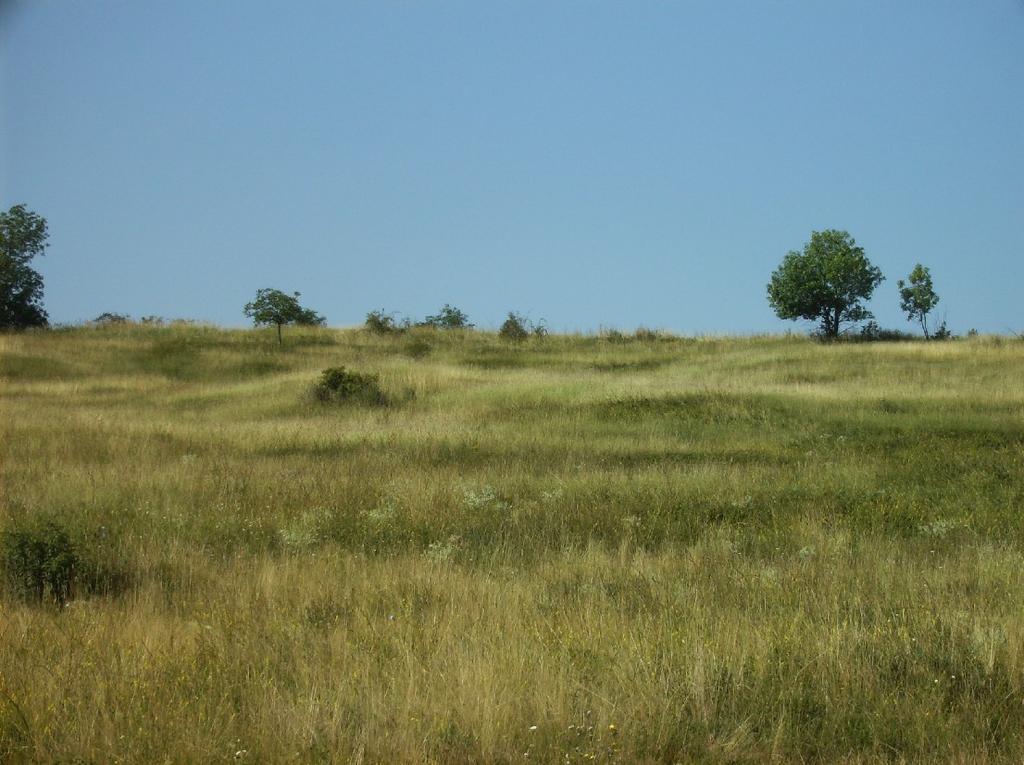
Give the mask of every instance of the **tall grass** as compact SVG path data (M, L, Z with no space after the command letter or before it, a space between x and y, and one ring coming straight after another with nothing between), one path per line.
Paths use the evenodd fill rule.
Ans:
M716 338L549 336L511 345L488 333L415 330L395 336L353 331L295 330L280 349L268 332L132 325L1 336L2 530L20 529L43 518L64 528L79 553L117 575L118 588L73 584L69 603L27 601L9 580L0 599L0 761L172 762L265 761L461 762L1022 761L1024 739L1024 343L985 337L955 342L822 345L795 337ZM390 406L325 405L306 394L323 369L340 366L378 376Z

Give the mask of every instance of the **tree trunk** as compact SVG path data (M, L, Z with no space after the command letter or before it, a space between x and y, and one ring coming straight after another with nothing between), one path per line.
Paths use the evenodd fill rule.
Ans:
M282 344L282 327L281 323L277 323L277 333L279 344L280 347Z
M839 323L839 313L837 310L834 314L831 309L826 309L823 321L825 336L829 338L834 338L838 337Z

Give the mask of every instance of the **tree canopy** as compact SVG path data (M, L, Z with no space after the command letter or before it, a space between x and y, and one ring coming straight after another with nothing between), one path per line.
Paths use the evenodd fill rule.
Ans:
M908 322L917 320L921 325L926 339L930 337L927 321L927 316L939 301L939 296L935 293L929 269L918 263L908 276L908 282L899 279L898 285L901 301L901 309L906 313Z
M872 265L850 234L839 230L812 231L811 240L804 247L802 252L790 251L772 276L767 288L769 303L780 318L818 321L822 335L832 338L839 336L843 323L854 323L873 317L860 301L869 299L875 289L884 279L879 269Z
M0 212L0 329L22 329L48 325L48 316L43 307L43 280L41 275L29 265L33 257L44 254L47 246L48 231L45 218L27 209L23 203L12 207L6 212Z
M276 289L264 288L258 290L255 299L244 307L245 315L252 318L255 326L268 325L276 325L279 344L282 344L282 326L290 324L313 326L322 326L326 320L315 311L301 306L298 301L301 293L295 292L291 295Z

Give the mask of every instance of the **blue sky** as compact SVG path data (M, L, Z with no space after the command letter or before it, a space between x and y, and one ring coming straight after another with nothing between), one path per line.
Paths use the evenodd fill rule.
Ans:
M497 326L511 308L565 331L646 325L687 333L743 333L805 328L773 317L764 285L788 249L800 249L813 229L846 228L887 276L870 304L882 325L912 329L899 312L896 284L919 261L929 266L942 301L936 311L955 331L1024 329L1024 0L881 2L553 2L173 2L0 0L0 206L23 202L49 220L52 246L39 262L52 321L73 322L107 311L193 318L243 326L242 306L262 286L297 291L334 326L359 324L369 309L383 308L418 318L452 302L482 326Z

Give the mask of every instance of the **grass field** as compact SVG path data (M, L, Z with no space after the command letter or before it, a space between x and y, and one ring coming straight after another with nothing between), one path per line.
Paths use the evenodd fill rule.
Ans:
M125 325L0 336L2 505L7 581L0 602L0 761L58 762L818 762L933 761L971 763L1024 762L1024 342L992 336L940 343L821 344L798 337L646 339L556 335L512 346L487 333L430 332L378 337L361 331L287 329L282 349L271 332ZM10 540L58 534L66 531L76 573L66 598L46 588L42 603L20 591ZM380 375L390 406L324 405L307 394L322 369L340 365Z

